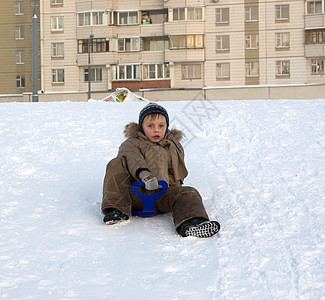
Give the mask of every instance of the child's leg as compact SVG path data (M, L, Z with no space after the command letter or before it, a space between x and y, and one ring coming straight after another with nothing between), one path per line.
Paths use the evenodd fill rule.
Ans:
M134 180L128 171L126 161L124 157L118 157L113 159L107 164L103 187L103 192L102 211L105 215L109 209L113 208L117 209L126 215L130 215L132 206L131 189Z
M199 193L195 188L191 187L184 187L170 187L162 197L158 200L156 205L156 209L173 213L174 222L177 232L180 226L186 221L194 218L198 218L204 220L210 220L203 205L201 197Z

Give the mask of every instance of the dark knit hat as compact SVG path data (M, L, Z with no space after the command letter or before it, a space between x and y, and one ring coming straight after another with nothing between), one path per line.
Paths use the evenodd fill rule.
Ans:
M142 127L143 121L145 118L147 116L151 114L159 114L163 115L166 119L167 127L166 129L168 129L169 125L169 117L167 112L165 108L156 103L151 102L148 104L140 111L139 115L139 119L138 123L139 125L139 129L143 134L143 129Z

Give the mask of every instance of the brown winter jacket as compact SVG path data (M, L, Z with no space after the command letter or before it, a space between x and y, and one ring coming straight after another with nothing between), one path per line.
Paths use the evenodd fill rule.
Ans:
M121 145L119 149L118 156L124 156L126 159L128 168L133 178L137 179L137 170L142 169L147 169L159 180L164 180L171 186L178 186L182 184L184 179L188 175L184 160L184 150L180 142L183 137L183 133L181 131L174 129L168 131L164 139L160 141L159 145L151 141L142 133L140 131L137 123L131 123L125 126L124 134L128 138Z

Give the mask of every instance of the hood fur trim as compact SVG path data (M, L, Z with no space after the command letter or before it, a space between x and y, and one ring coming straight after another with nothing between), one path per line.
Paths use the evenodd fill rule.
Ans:
M140 135L144 135L140 132L138 124L134 122L132 122L125 126L124 133L125 137L128 138L135 138L139 136ZM179 142L180 141L183 139L184 135L185 134L181 131L174 128L167 132L166 138L174 139Z

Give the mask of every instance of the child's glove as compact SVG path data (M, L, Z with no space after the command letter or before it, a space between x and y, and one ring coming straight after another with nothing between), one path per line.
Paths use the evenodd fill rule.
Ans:
M156 177L152 177L154 176L149 172L150 171L144 170L140 172L139 177L141 180L145 185L145 189L150 190L155 190L159 188L158 183L158 181Z

